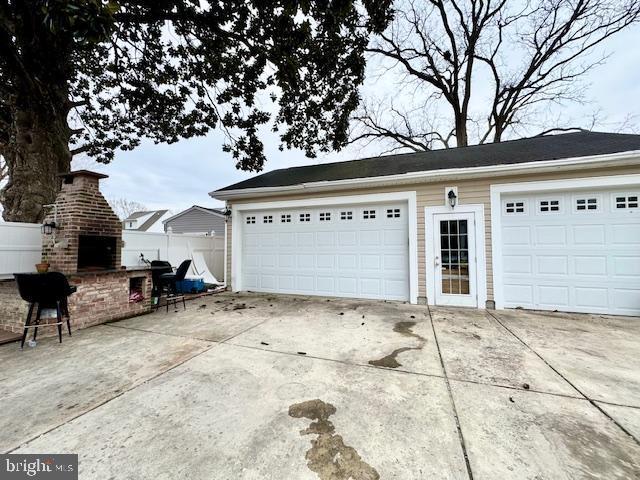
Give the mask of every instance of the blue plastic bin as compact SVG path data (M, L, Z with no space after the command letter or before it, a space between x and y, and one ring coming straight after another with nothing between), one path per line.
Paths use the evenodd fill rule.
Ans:
M176 286L179 293L200 293L206 291L206 286L203 279L193 278L187 278L181 281L176 282Z

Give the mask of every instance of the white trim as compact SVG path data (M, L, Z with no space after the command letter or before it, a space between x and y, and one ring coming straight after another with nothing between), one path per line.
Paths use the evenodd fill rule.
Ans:
M214 211L195 205L191 207L178 213L167 219L162 222L164 224L181 216L193 210L198 210L202 212L222 217L224 218L224 214Z
M501 206L501 198L503 194L510 193L543 192L557 190L569 190L574 191L589 188L601 190L611 187L619 187L640 185L640 174L630 174L628 175L620 175L554 180L530 182L523 182L504 184L494 184L490 185L491 220L493 287L495 305L497 309L504 309L502 266L502 253L501 222L502 215Z
M395 175L303 183L295 185L274 187L265 187L218 191L213 191L209 193L211 197L222 200L263 196L278 195L285 193L315 192L348 188L362 188L386 185L396 185L420 182L425 183L439 182L446 180L492 176L503 176L534 172L543 173L549 171L556 172L566 170L574 170L578 167L589 166L593 168L598 167L636 165L640 163L640 150L610 154L569 158L565 159L475 167L455 168L435 170L411 172Z
M226 288L230 283L228 276L228 223L225 219L224 240L224 264L223 269L224 267L223 274L224 277L223 282L223 286Z
M435 277L434 256L434 250L435 246L429 239L434 237L431 229L433 226L433 215L438 214L473 213L475 222L476 276L477 307L481 309L486 308L487 294L486 250L485 237L485 225L484 204L461 204L452 209L448 206L443 206L425 207L425 255L426 263L425 267L426 281L427 301L429 305L435 305L435 288L434 281Z
M232 205L232 249L231 284L233 291L242 291L241 277L242 237L243 224L241 220L242 212L253 210L263 210L305 207L353 204L378 203L396 201L406 201L408 206L409 266L409 301L413 304L417 304L418 292L418 266L417 243L417 196L415 191L404 191L376 194L357 195L326 197L320 197L283 201L236 204Z

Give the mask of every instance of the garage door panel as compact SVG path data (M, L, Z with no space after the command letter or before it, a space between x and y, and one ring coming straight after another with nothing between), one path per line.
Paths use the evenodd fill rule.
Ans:
M503 230L502 240L505 246L516 246L531 245L531 230L529 226L506 226Z
M536 291L537 303L543 306L552 307L560 306L564 307L568 307L570 303L569 300L569 287L561 285L538 285Z
M578 275L601 276L606 277L607 273L607 257L604 255L600 256L574 256L574 273Z
M511 195L503 196L501 217L503 298L506 307L516 307L630 315L640 315L640 210L618 209L612 200L620 196L616 191L598 190L591 192L554 192L541 194ZM505 202L524 202L526 213L515 214L504 210ZM541 199L557 201L560 209L554 212L541 211ZM596 208L578 210L578 199L597 198ZM529 262L534 268L529 270Z
M377 205L367 206L344 205L338 208L317 207L305 209L264 211L245 214L242 226L242 258L241 262L242 288L259 291L337 296L407 300L409 295L408 226L405 204ZM246 223L251 217L255 217L255 223ZM271 222L264 223L264 218L272 218Z
M543 275L568 275L568 260L567 256L548 256L538 256L536 259L537 269L537 273Z
M613 258L613 274L616 276L631 276L636 278L640 277L640 256L619 256L615 255Z
M609 293L607 288L601 288L593 287L589 288L585 287L577 287L575 290L575 305L581 308L607 309L609 305Z
M566 229L563 225L543 225L535 227L536 239L537 245L546 245L563 246L567 244Z
M573 233L574 243L577 245L605 245L606 241L605 225L575 225L573 228Z

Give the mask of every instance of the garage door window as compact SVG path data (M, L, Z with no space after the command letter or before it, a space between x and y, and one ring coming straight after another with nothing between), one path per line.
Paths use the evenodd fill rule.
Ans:
M340 215L340 219L343 220L352 220L353 218L353 212L351 211L342 211Z
M376 211L374 210L364 210L363 213L363 218L366 219L375 219L376 217Z
M255 224L256 222L256 217L254 216L247 216L246 219L246 224Z
M505 206L504 210L505 214L510 214L508 215L517 214L525 214L525 201L509 201L505 202Z
M331 213L329 212L321 212L319 215L319 219L321 222L330 221L331 219Z
M560 200L540 200L539 203L539 213L547 213L560 212Z
M400 218L400 209L396 209L387 209L387 218Z
M593 211L598 209L598 199L594 197L589 198L580 198L576 199L575 207L577 212Z
M289 214L282 214L281 217L281 223L291 223L291 215Z
M638 208L638 195L629 195L627 196L616 196L615 201L616 207L617 209L634 208Z
M273 223L273 217L272 215L268 215L263 217L263 223L267 224L269 223Z
M300 222L310 222L311 220L311 215L308 213L301 213L299 217Z

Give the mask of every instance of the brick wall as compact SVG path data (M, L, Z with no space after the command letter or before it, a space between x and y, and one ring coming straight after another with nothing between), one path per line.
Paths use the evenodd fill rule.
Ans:
M69 282L78 288L77 292L69 297L69 303L72 331L110 321L148 313L151 309L150 302L152 281L150 270L132 271L123 270L114 272L99 272L91 274L69 275ZM20 298L15 281L11 280L0 282L0 328L15 332L22 332L28 308L28 304ZM141 287L144 300L138 303L129 303L129 284L131 278L142 278ZM38 336L48 336L57 335L57 329L52 326L38 330Z
M24 322L28 309L28 304L22 300L19 294L15 280L0 281L0 329L15 332L22 332Z

